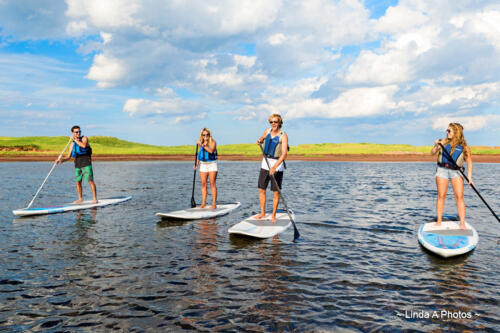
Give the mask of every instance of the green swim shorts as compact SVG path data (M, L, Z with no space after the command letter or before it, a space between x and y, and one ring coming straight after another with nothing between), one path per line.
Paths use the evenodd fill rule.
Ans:
M75 182L78 182L82 180L82 179L87 182L89 181L93 181L93 174L92 165L90 165L80 168L75 168L75 178L74 176Z

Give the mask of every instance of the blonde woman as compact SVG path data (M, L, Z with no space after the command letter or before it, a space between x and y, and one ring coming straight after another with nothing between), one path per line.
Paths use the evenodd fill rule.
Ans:
M450 123L446 131L446 138L434 141L434 146L431 151L433 155L438 153L436 177L436 182L438 195L436 204L437 216L436 227L441 224L449 181L451 181L460 221L460 228L465 230L465 205L463 193L464 191L464 181L458 169L463 167L463 162L467 163L467 177L469 180L469 184L473 184L472 179L472 174L473 168L470 148L467 144L463 132L463 127L458 123ZM443 153L439 143L443 145L448 153ZM450 161L448 155L454 160Z
M270 164L270 169L263 158L258 180L259 198L261 212L254 218L261 219L265 217L266 195L266 190L270 181L270 175L274 176L278 187L271 181L271 191L273 191L273 206L271 218L272 223L276 223L276 213L280 198L278 188L281 189L283 177L283 172L286 168L285 161L288 150L288 136L282 129L283 121L281 115L277 114L272 114L268 119L270 126L256 142L260 145L264 143L263 150Z
M200 172L201 185L202 203L199 208L206 208L207 192L207 179L209 179L210 183L212 198L212 202L211 209L215 209L216 207L217 194L216 181L218 171L217 164L217 155L216 142L213 138L209 128L203 128L200 134L200 139L196 142L199 147L197 162L193 169L195 169L200 166L199 172Z

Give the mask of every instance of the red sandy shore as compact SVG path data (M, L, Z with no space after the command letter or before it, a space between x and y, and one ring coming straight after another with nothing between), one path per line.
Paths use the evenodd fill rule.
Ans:
M365 162L432 162L436 161L436 157L429 154L409 154L404 153L400 154L337 154L313 156L295 155L289 155L287 160L302 161L342 161ZM193 161L193 155L93 155L93 161ZM38 156L34 155L0 155L0 162L18 162L23 161L27 162L38 161L54 161L58 156L42 155ZM472 155L473 162L484 163L500 163L500 154L498 155ZM218 160L241 161L257 161L262 158L257 156L225 155L221 155Z

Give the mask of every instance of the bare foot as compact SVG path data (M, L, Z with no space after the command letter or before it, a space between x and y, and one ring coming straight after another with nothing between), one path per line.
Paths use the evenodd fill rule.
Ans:
M206 206L206 204L202 204L198 207L201 209L205 208Z
M77 199L79 200L76 200L72 203L75 204L79 204L83 202L82 199Z
M265 217L265 213L261 213L255 216L254 215L254 219L261 219Z
M95 198L92 202L93 204L97 204L98 202L97 198L96 200Z
M466 225L465 227L465 223L460 223L460 229L463 230L467 230Z
M209 208L213 210L217 208L216 205L212 205L213 206L209 206L211 207Z
M276 223L277 221L276 217L274 214L271 219L272 223Z
M436 226L436 227L441 225L441 222L437 222L433 225L435 226Z

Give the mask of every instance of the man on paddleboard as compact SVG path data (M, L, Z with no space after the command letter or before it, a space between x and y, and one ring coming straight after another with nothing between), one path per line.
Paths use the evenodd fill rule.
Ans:
M92 150L89 144L87 136L81 136L81 130L79 126L76 125L71 128L72 134L70 138L73 142L67 156L56 160L57 165L69 160L73 157L75 166L75 180L77 189L78 199L72 203L78 204L82 202L82 179L88 182L91 188L93 197L93 203L98 203L97 196L96 186L93 179L93 173L91 160Z
M265 217L266 194L266 190L270 181L270 175L274 175L280 190L282 184L283 176L283 172L286 167L285 162L288 150L288 138L286 133L281 130L283 122L282 117L278 114L272 114L269 118L269 123L271 128L267 129L261 137L257 140L257 144L264 144L263 150L271 168L269 169L265 159L263 157L258 181L259 197L261 212L254 218L260 219ZM272 222L276 223L276 213L280 197L279 194L278 189L271 180L271 189L273 192L273 199Z

